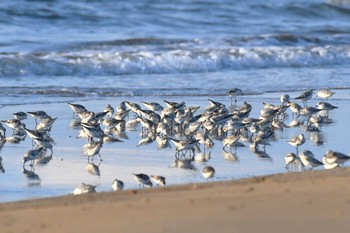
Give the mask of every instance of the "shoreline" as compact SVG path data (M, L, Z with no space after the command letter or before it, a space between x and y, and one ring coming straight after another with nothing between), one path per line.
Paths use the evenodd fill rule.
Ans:
M336 169L262 176L229 181L212 182L195 184L169 186L164 188L137 190L127 190L119 192L105 192L76 196L72 195L0 204L0 223L4 232L21 232L29 228L34 232L75 232L79 231L92 232L99 230L103 232L113 232L117 229L122 232L176 232L180 231L187 232L193 231L210 232L214 230L242 232L254 232L258 231L269 232L282 228L284 232L294 232L299 230L312 229L316 232L345 232L350 226L347 217L350 213L349 182L350 168L345 167Z

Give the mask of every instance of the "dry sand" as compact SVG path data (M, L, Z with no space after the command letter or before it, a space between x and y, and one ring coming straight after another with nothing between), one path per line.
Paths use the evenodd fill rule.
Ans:
M350 167L338 169L274 175L244 179L236 181L214 182L176 186L170 186L165 188L140 190L129 190L116 193L110 192L53 198L0 204L0 224L2 233L13 232L85 232L216 232L319 232L349 232L350 226L350 208L349 183Z

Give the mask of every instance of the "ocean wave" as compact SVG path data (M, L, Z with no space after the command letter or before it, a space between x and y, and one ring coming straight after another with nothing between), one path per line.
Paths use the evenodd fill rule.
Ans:
M203 48L180 48L161 50L158 48L154 50L150 49L142 50L137 49L123 52L99 50L86 50L66 52L30 53L4 53L0 54L0 77L32 75L61 76L72 76L76 75L89 76L121 75L140 74L165 74L188 73L213 72L227 70L256 69L261 69L281 67L302 67L329 66L345 64L349 64L350 60L350 46L344 45L337 46L288 46L236 47L230 46L217 49L209 47ZM288 37L287 40L295 40Z

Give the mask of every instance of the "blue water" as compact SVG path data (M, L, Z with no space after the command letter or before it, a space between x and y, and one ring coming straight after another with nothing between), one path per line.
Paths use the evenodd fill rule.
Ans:
M26 103L65 101L70 99L112 96L183 95L223 95L229 87L239 87L246 93L262 93L268 91L297 90L312 88L350 88L350 58L350 5L348 1L331 1L323 0L301 1L284 1L270 0L262 1L163 1L92 1L88 0L74 1L65 0L55 1L31 1L0 1L0 78L1 82L0 93L2 105L23 103L23 96Z
M173 148L158 150L155 144L137 147L140 136L138 131L127 132L130 138L119 145L105 145L102 150L104 160L101 166L101 177L93 176L86 171L86 159L82 155L83 140L76 140L77 130L68 129L72 113L66 102L78 102L88 106L94 101L115 106L125 99L137 102L168 99L206 107L208 96L229 104L229 99L225 95L228 89L235 87L241 88L246 96L240 98L240 104L245 100L254 105L254 117L258 116L262 98L278 105L280 93L290 93L294 98L300 90L326 88L337 89L342 95L334 98L332 103L344 107L349 103L348 91L340 89L350 89L350 1L340 0L285 0L248 0L244 1L216 0L187 1L183 0L142 0L130 1L54 0L46 1L24 0L20 1L2 0L0 4L0 120L11 118L18 105L24 105L23 111L34 111L44 105L49 109L42 109L59 117L52 133L55 140L53 160L47 165L36 167L34 175L22 170L21 157L31 146L31 141L27 139L19 144L5 144L1 151L5 173L0 174L0 202L69 194L82 181L99 185L98 191L111 191L111 182L117 175L127 183L127 188L138 188L130 172L152 172L166 176L169 184L204 181L198 171L206 164L196 163L197 171L186 171L171 168L174 153ZM218 169L216 180L233 179L256 175L284 172L284 154L295 150L285 142L300 130L291 129L278 134L278 140L268 150L269 158L258 158L246 148L238 149L239 162L230 162L223 159L220 142L216 141L210 163ZM314 151L319 159L326 150L331 148L347 154L347 133L345 129L350 117L349 111L334 111L335 123L324 129L321 136L324 144L316 145L312 141L313 135L309 134L305 148ZM34 127L34 119L27 119L27 127ZM103 109L91 109L98 112Z

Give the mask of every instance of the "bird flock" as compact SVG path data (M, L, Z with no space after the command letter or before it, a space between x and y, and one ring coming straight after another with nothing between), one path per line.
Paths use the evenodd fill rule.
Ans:
M87 171L96 176L100 176L99 165L102 161L101 150L105 142L112 143L121 143L127 138L126 131L141 128L141 138L137 146L149 144L155 141L158 149L173 148L175 161L173 167L193 169L192 161L208 162L211 158L211 148L217 143L222 144L222 151L225 159L235 160L235 151L237 147L244 147L248 146L250 151L262 157L267 156L266 149L275 138L276 131L282 131L289 128L300 128L300 133L286 142L295 148L295 152L288 152L285 156L285 166L287 170L302 169L323 166L327 169L339 167L347 161L350 157L343 153L328 150L320 161L311 151L305 150L299 153L299 148L305 143L306 139L304 132L318 132L330 122L329 112L338 108L327 101L336 93L327 89L305 91L293 99L287 94L280 96L281 105L274 105L264 102L257 118L251 117L252 105L245 101L239 108L237 104L237 96L243 96L243 91L237 88L228 90L227 95L231 97L231 105L229 106L209 98L208 105L202 108L200 113L201 106L189 106L184 102L173 102L165 100L163 105L159 103L142 101L138 103L127 101L122 101L114 108L109 104L100 112L89 111L85 106L75 103L67 103L73 111L70 127L78 130L77 139L86 140L83 150L88 162ZM32 139L32 147L23 156L23 172L29 176L35 176L33 171L35 163L48 163L52 158L54 141L50 136L50 132L57 117L51 117L44 110L34 112L18 112L13 114L13 119L0 121L12 130L12 135L6 137L6 128L0 123L0 143L1 149L6 143L18 143L24 140L27 135ZM152 187L153 183L158 186L166 186L165 177L157 175L131 174L141 187ZM74 189L73 194L77 195L85 193L96 192L95 185L82 183ZM202 171L202 176L207 180L214 177L215 169L211 166L206 166ZM36 123L34 129L28 129L22 121L26 120L28 114L34 118ZM124 182L115 178L112 183L112 187L115 191L124 189ZM315 107L308 105L308 101L314 97L322 99ZM288 114L292 114L292 121L287 125L284 120ZM0 170L4 171L0 156ZM26 165L29 161L30 170L26 169Z

